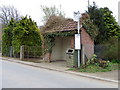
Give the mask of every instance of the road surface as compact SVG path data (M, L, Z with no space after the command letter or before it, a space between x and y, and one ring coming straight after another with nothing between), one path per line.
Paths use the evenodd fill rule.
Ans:
M1 63L2 61L2 74L0 72L0 77L2 76L2 88L118 88L118 85L115 83L103 81L87 78L79 76L71 75L66 73L54 71L49 70L35 67L25 65L12 62L7 61L3 61L0 60Z

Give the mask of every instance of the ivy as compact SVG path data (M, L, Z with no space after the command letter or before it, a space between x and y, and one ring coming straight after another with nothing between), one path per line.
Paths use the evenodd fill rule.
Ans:
M48 33L44 34L45 44L46 48L45 46L44 54L45 53L47 52L52 53L52 49L55 44L55 37L59 36L64 37L70 36L74 36L74 34L78 32L74 31L70 31L64 32L66 31L62 32L58 31L60 32L56 32ZM93 40L95 40L95 38L98 34L98 28L89 20L91 19L86 19L88 20L85 20L83 24L83 29L84 27L89 35L90 35Z
M46 49L45 47L44 53L48 53L46 52L52 53L52 49L55 44L55 37L59 36L63 37L72 36L77 32L73 31L72 32L70 31L66 32L58 32L48 33L44 34L45 43Z
M92 21L89 19L85 19L87 20L84 20L83 24L83 28L85 28L87 32L91 37L93 40L97 40L95 39L99 32L98 31L98 27L94 25Z
M52 51L52 49L55 44L55 37L61 36L60 37L74 36L75 33L77 33L77 30L72 30L74 31L60 31L49 33L45 33L44 35L45 47L46 45L44 53L45 52L46 53L47 52L51 53ZM95 38L98 34L98 29L93 23L93 21L92 23L90 19L85 19L82 24L83 24L83 28L85 28L87 32L91 37L94 41L95 39ZM43 31L46 30L51 30L51 28L56 29L52 27L54 27L58 24L54 25L56 24L53 24L53 21L49 21L51 22L48 22L43 30ZM59 23L58 26L62 24L63 23ZM59 22L62 20L58 20ZM55 21L57 20L56 18Z

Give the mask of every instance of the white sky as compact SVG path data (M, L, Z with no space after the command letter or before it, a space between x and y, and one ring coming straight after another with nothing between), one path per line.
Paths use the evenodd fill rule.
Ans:
M42 15L43 15L40 8L40 5L50 6L52 5L56 5L56 7L59 7L60 4L62 6L62 10L65 12L66 16L66 17L73 18L73 13L74 11L78 11L78 10L83 13L83 11L84 13L86 9L87 11L88 0L0 0L0 6L3 5L13 5L20 13L20 14L25 16L26 15L32 16L31 17L32 19L37 22L37 25L42 25ZM95 1L98 7L108 7L112 12L113 10L113 16L116 17L117 22L118 20L118 3L120 0L89 0L91 5L93 2L94 1Z

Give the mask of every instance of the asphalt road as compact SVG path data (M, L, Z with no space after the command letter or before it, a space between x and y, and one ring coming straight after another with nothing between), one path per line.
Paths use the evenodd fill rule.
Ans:
M0 72L0 77L2 76L2 88L118 88L118 85L115 83L103 81L87 78L79 76L72 75L65 73L54 71L49 70L35 67L25 65L12 62L7 61L1 61L0 59L0 63L2 62L2 74Z

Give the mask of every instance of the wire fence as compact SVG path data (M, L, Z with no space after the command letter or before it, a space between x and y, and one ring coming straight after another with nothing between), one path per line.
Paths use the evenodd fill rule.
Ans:
M42 54L42 50L41 46L21 46L21 52L23 56L23 58L41 58Z
M3 56L12 57L19 57L19 54L15 54L14 52L14 48L11 46L7 47L2 47L2 54Z
M41 46L24 46L24 45L20 47L19 53L15 53L15 48L11 46L7 48L4 48L3 52L2 53L3 56L11 57L20 58L21 60L24 59L35 58L39 59L37 58L41 58L42 54L42 50Z
M106 44L102 45L104 44L98 44L100 45L95 45L94 48L95 53L94 51L94 53L98 56L96 57L106 60L112 59L110 60L114 59L118 59L118 46L116 45L112 46L114 45L106 45L108 44L104 45Z
M25 59L42 59L42 47L40 46L21 46L19 51L21 51L19 53L15 53L15 48L11 46L7 48L3 48L2 47L2 55L5 56L19 58L22 60ZM114 46L113 48L113 46L111 47L110 45L106 45L98 44L100 45L95 45L94 48L94 52L97 56L99 58L104 59L102 60L117 59L118 57L118 47ZM88 49L85 51L87 52L90 50ZM89 53L91 53L90 51ZM3 50L4 49L4 52Z
M97 56L98 58L107 59L109 58L105 57L105 54L107 49L107 45L97 44L99 45L95 45L94 47L94 51L96 52L94 52Z

